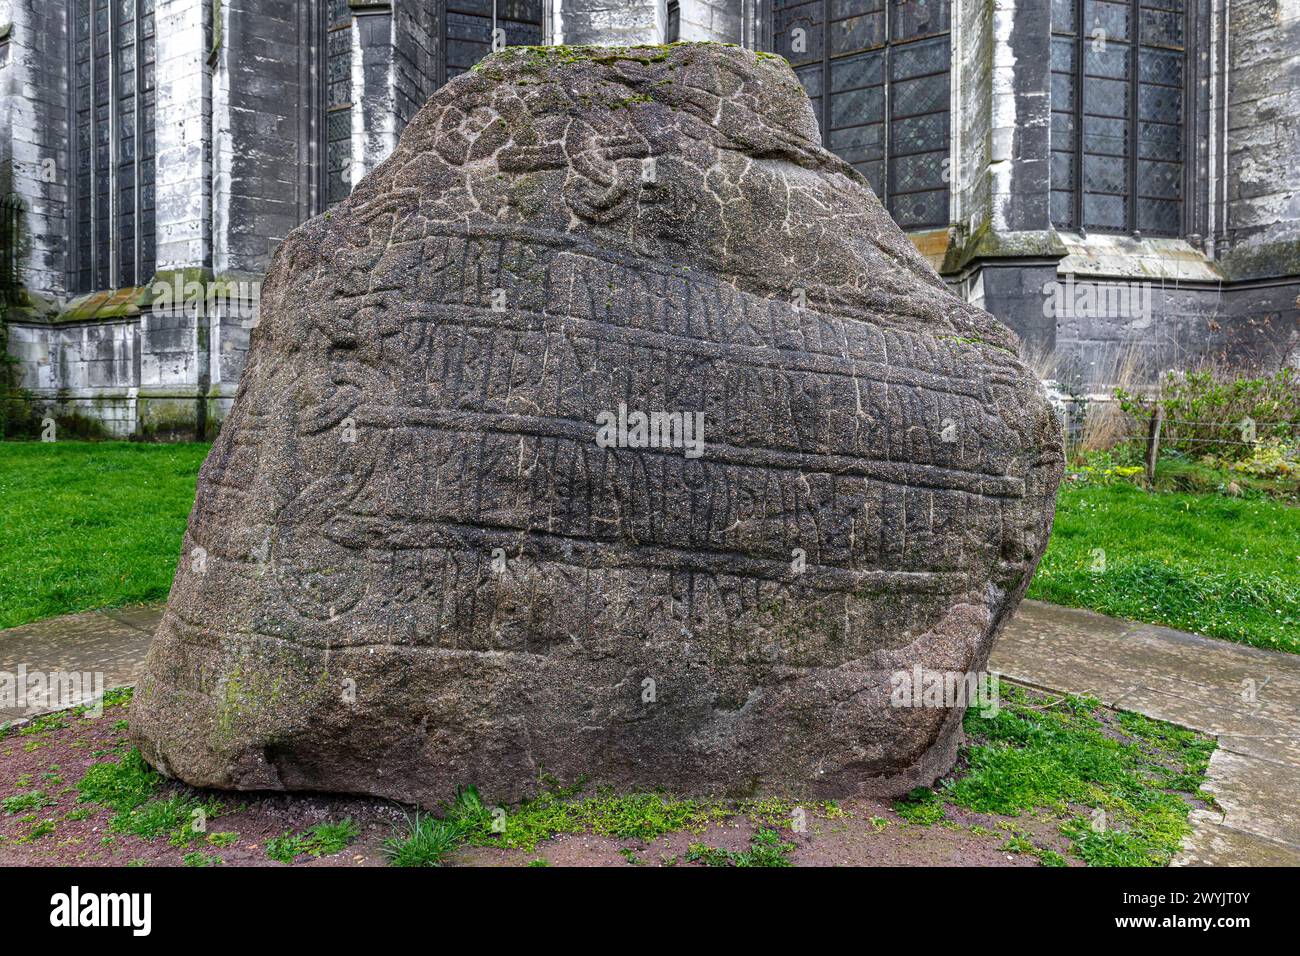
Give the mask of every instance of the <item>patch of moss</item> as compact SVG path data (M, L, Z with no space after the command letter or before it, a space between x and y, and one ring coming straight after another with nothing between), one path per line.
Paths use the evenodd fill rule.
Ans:
M1220 263L1227 277L1235 281L1262 278L1300 276L1300 240L1284 240L1255 246L1245 245L1236 247L1223 257Z
M950 244L939 272L946 274L956 273L977 260L1016 258L1062 258L1069 252L1055 230L1024 231L1018 232L999 232L993 229L991 221L986 219L963 241L955 241Z

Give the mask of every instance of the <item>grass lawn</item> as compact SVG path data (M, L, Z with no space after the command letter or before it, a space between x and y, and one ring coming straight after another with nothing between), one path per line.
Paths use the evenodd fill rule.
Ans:
M1278 650L1300 653L1300 508L1260 495L1230 497L1217 493L1147 492L1124 480L1066 483L1060 492L1053 538L1029 593L1031 597ZM69 442L45 444L0 442L0 628L65 613L166 598L194 493L196 473L210 446Z
M1028 592L1032 598L1292 653L1300 652L1300 509L1269 498L1146 491L1124 480L1107 483L1066 483L1059 494L1052 540Z
M165 598L169 590L194 493L197 471L208 451L208 444L151 444L60 441L53 443L0 442L0 628L71 612Z

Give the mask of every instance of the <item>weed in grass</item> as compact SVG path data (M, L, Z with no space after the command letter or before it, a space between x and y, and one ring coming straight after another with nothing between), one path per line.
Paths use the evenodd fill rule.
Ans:
M134 687L118 687L106 691L103 700L103 707L106 709L114 707L122 707L129 706L133 699Z
M77 785L80 802L92 802L102 804L119 813L129 813L150 799L161 784L161 777L146 764L136 748L123 755L119 761L98 763L91 766Z
M687 848L686 861L702 863L706 866L719 867L785 867L792 866L787 855L795 849L794 844L783 841L777 831L769 829L760 829L751 838L749 850L735 852L698 843L692 844Z
M17 842L24 843L29 843L37 841L55 832L56 828L56 821L49 818L33 822L31 827L27 834Z
M200 801L191 797L182 802L186 815L185 822L179 827L168 831L170 844L177 847L185 847L204 836L207 820L223 815L229 809L219 800ZM201 821L204 829L195 829L195 824Z
M265 853L268 859L286 864L292 864L301 851L301 838L291 832L287 832L279 836L271 839L266 844Z
M111 832L132 834L150 840L166 835L173 846L186 846L201 835L192 828L197 819L208 819L226 812L226 806L217 800L204 800L178 793L161 799L152 799L162 783L160 776L145 764L137 749L131 749L115 762L103 762L92 765L77 785L80 803L100 803L115 812L108 825Z
M929 825L945 820L944 808L937 794L928 788L920 787L913 790L903 799L893 803L893 809L903 820L916 825Z
M185 854L182 858L183 865L187 867L209 867L221 865L224 861L218 856L198 851L194 851Z
M360 831L359 827L350 817L336 823L325 822L318 824L301 833L295 834L290 831L267 842L266 852L267 858L286 864L292 864L298 856L308 855L319 857L338 853L356 839Z
M1004 844L1002 848L1006 852L1020 854L1031 854L1035 853L1036 848L1029 838L1021 834L1017 834L1010 837Z
M1189 804L1178 791L1197 792L1215 742L1195 733L1134 714L1112 714L1109 727L1102 721L1103 710L1094 699L1068 696L1050 702L1003 683L1000 713L988 719L968 713L965 730L976 742L966 750L967 773L946 782L939 793L920 788L894 808L911 822L932 822L945 801L977 812L1016 817L1044 807L1067 816L1059 831L1071 840L1074 853L1091 865L1163 865L1168 863L1189 831ZM1005 847L1012 852L1032 852L1047 866L1058 862L1022 834L1013 832ZM1077 815L1077 807L1090 808L1108 823L1100 826Z
M464 825L467 842L477 845L492 845L531 851L539 842L563 833L588 832L617 839L647 842L673 831L700 831L711 822L727 818L732 813L720 804L677 799L658 793L614 794L612 790L600 788L593 797L569 800L548 791L514 809L510 813L494 818L491 810L483 806L476 792L470 788L462 791L447 813ZM781 821L789 821L792 804L783 804L777 815ZM499 829L493 830L494 821Z
M403 825L394 828L394 834L382 844L382 852L394 867L435 867L441 865L446 855L462 844L467 832L467 824L460 819L441 819L418 813L407 816Z
M35 790L30 792L7 797L0 801L0 808L5 814L10 816L27 811L38 810L53 805L56 801L40 790Z

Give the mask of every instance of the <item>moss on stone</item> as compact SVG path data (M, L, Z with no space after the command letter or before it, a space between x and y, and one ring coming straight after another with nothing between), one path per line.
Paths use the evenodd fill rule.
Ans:
M72 300L64 309L51 319L52 323L60 324L94 320L120 319L139 315L152 299L149 286L136 286L87 294Z
M967 240L951 243L939 272L946 274L956 273L974 261L985 259L1028 258L1033 257L1048 258L1065 256L1069 251L1054 230L1031 231L1002 233L994 230L990 221L986 219Z
M1233 249L1220 261L1226 276L1231 280L1300 276L1300 239L1266 243L1256 246L1240 246Z

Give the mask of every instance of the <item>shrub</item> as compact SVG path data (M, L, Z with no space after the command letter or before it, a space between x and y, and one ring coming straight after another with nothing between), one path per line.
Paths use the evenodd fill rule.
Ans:
M1255 457L1259 444L1280 446L1282 460L1294 461L1297 437L1300 432L1300 373L1290 368L1255 378L1239 377L1215 368L1167 373L1161 381L1158 399L1145 398L1120 388L1115 392L1122 408L1139 419L1149 418L1156 403L1164 408L1165 422L1162 431L1162 446L1195 458L1208 457L1232 462Z

